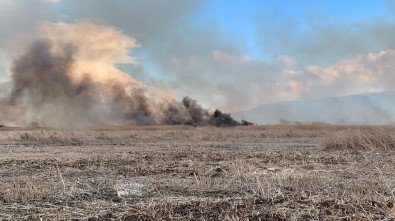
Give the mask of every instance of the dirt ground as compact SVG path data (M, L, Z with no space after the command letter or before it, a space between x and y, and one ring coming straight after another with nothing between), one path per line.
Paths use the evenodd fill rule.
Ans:
M77 131L42 129L0 128L0 220L395 220L394 200L395 182L395 152L352 149L326 149L321 141L334 133L359 129L355 127L320 125L280 125L273 126L239 127L232 128L188 127L101 127Z

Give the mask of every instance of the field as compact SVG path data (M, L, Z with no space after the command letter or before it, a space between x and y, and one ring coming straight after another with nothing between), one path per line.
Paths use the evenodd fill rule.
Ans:
M314 125L285 125L221 128L176 126L146 127L97 127L90 130L72 131L31 128L0 128L0 220L395 220L395 163L395 129L391 127L370 127Z

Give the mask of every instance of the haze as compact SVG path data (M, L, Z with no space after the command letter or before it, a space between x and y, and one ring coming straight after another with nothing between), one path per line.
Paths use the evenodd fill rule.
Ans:
M81 77L94 72L94 79L99 82L108 79L125 82L122 76L128 75L127 79L138 88L142 88L154 105L164 100L180 100L186 96L190 96L209 109L219 108L227 112L235 112L250 109L259 105L292 100L301 100L343 96L368 92L392 91L394 82L395 32L395 4L390 1L308 1L250 1L246 2L221 0L213 1L201 1L165 0L161 1L107 0L0 0L0 11L3 17L0 22L0 79L4 84L0 94L6 94L12 91L12 96L23 97L21 102L30 107L29 120L40 120L31 118L32 113L42 112L42 107L33 107L43 100L31 99L34 90L28 90L29 97L18 95L20 88L7 89L8 82L15 81L15 61L20 61L38 40L50 38L58 50L65 50L64 46L71 42L75 45L85 45L77 48L72 57L79 61L74 63L73 73ZM0 100L3 107L2 115L13 121L9 113L20 113L19 108L7 106L8 101ZM103 105L89 110L91 114L103 113ZM95 86L95 94L107 93L108 87L103 88ZM84 110L70 114L78 120ZM104 34L105 38L100 38L97 26ZM43 92L57 84L44 86ZM139 116L134 122L147 121ZM47 106L52 110L55 98ZM75 107L81 107L80 103L73 100ZM71 102L64 102L66 107Z

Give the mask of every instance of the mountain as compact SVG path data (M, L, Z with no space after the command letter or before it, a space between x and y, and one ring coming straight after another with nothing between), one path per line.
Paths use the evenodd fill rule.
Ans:
M318 122L336 124L395 124L395 92L372 92L340 97L332 97L319 99L291 101L262 105L246 111L231 113L235 118L248 120L258 124L273 124L291 122Z

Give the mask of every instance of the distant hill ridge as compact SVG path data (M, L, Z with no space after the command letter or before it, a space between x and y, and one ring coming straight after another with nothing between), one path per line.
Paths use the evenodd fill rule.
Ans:
M372 125L395 124L395 91L387 91L385 92L366 92L359 94L351 95L340 97L330 97L318 99L290 101L261 105L250 110L234 113L231 115L238 119L245 119L258 124L274 124L288 122L319 122L337 124L368 124Z

